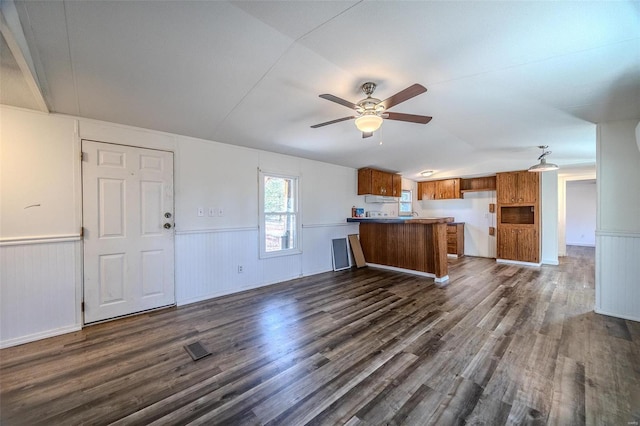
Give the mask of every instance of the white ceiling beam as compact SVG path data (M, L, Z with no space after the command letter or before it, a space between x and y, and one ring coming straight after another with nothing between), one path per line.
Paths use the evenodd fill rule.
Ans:
M13 0L3 0L0 4L0 31L16 61L35 100L39 111L46 112L50 112L43 95L37 76L32 58L27 44L15 5Z

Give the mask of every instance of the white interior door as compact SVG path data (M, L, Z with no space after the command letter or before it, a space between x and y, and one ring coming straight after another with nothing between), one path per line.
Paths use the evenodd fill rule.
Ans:
M174 277L174 246L173 153L91 141L82 141L82 153L84 252L84 323L91 323L169 305L175 304Z

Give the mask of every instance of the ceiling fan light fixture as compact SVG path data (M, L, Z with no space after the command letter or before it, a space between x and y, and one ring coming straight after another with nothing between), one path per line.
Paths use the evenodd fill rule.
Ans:
M383 118L375 114L368 113L370 114L365 113L361 116L355 119L355 124L358 129L362 132L366 133L373 132L379 129L382 123Z
M549 146L539 146L540 149L542 149L542 154L538 157L539 163L530 167L528 170L530 172L543 172L557 170L559 169L558 165L551 163L547 163L545 157L551 153L551 151L544 151Z

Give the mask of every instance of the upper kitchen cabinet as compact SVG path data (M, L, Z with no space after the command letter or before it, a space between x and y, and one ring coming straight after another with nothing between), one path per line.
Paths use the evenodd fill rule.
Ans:
M424 182L418 182L418 191L417 200L436 200L436 181L426 181Z
M396 197L400 197L402 194L402 179L401 175L396 174L392 174L392 196Z
M501 204L537 204L539 195L539 173L533 173L526 171L518 171L514 172L498 173L496 178L497 194L497 201Z
M451 179L441 180L436 181L436 199L458 199L463 197L460 190L460 179L458 178Z
M402 184L400 175L370 168L363 168L358 170L358 195L378 195L385 196L400 197Z
M461 186L461 192L465 193L466 192L494 191L496 190L496 176L484 176L486 177L466 178L461 179L460 188Z
M443 180L419 182L418 185L418 200L456 199L462 198L462 194L460 190L460 178L455 178L453 179L447 179Z

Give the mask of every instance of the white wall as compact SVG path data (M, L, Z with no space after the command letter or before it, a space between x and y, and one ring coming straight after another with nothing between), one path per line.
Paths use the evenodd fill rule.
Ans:
M183 304L307 275L331 270L331 239L358 232L358 225L345 223L352 205L357 204L356 186L357 170L299 158L92 120L36 112L1 106L0 173L0 270L0 348L79 329L82 325L80 303L82 299L82 246L79 234L81 222L80 151L81 139L86 139L173 151L175 155L176 302ZM261 260L258 256L258 168L271 171L286 171L301 175L302 254ZM197 217L197 207L224 209L221 217ZM243 273L238 273L237 265L243 265ZM24 209L33 203L41 206Z
M558 212L559 208L558 201L558 171L541 172L541 263L551 265L558 265Z
M569 181L566 185L566 235L565 239L567 245L588 246L595 247L596 213L596 205L597 199L596 184L595 180L587 180L585 181Z
M427 200L415 201L416 210L421 217L453 217L458 222L465 222L464 233L464 255L494 258L496 257L496 236L489 236L489 227L496 227L496 213L489 213L489 204L496 203L496 191L485 191L483 192L466 192L463 199L445 200Z
M596 312L617 317L640 321L640 261L640 151L635 138L635 130L638 123L638 119L601 123L597 127L597 216L596 241Z
M65 117L55 117L44 114L8 108L2 108L0 117L1 121L0 132L0 192L1 196L0 237L4 241L27 236L48 238L66 236L79 236L80 228L80 211L78 201L80 180L79 161L79 148L77 143L76 120Z

